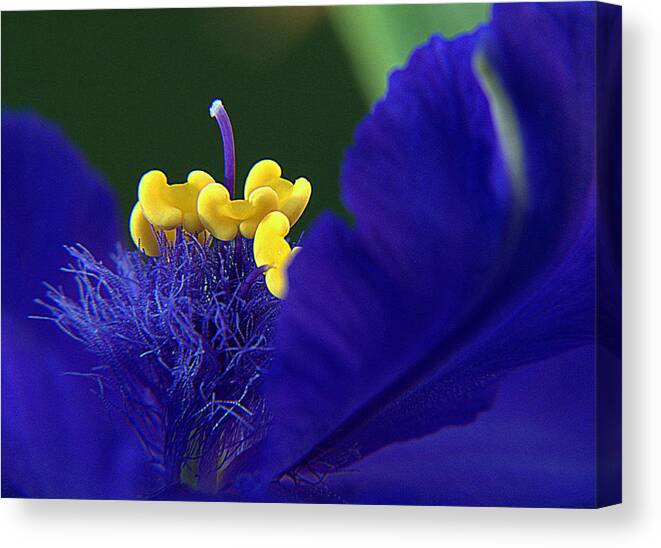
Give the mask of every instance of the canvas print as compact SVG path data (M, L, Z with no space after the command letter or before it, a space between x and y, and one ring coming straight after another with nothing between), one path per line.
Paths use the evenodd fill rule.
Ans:
M621 8L596 2L5 12L2 16L2 497L359 504L497 506L593 508L621 502Z

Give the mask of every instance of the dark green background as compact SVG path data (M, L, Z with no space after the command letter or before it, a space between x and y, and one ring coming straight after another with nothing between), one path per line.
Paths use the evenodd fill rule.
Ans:
M354 127L384 88L388 69L404 62L410 49L436 31L449 35L468 29L487 16L486 5L474 5L307 8L283 8L6 12L2 14L2 106L33 109L59 124L117 190L125 220L135 200L136 186L142 172L157 168L166 172L171 182L181 182L191 169L204 169L221 180L222 156L217 127L206 111L212 99L220 96L230 113L235 131L238 185L241 189L246 173L256 161L267 156L279 162L288 178L307 177L313 184L313 199L301 225L305 225L326 207L340 212L338 178L343 151L350 143Z

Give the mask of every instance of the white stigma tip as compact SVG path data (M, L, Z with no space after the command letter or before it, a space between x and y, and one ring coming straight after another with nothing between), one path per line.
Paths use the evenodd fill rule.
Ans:
M209 108L209 113L212 118L217 116L220 111L224 110L224 106L221 100L219 99L215 99Z

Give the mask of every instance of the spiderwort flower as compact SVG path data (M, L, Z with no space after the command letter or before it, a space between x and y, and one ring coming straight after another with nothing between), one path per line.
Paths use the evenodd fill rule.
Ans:
M435 36L414 52L405 68L391 75L388 92L358 128L342 168L342 198L356 220L353 227L327 214L313 224L300 254L284 239L310 197L309 182L284 180L276 163L258 162L246 180L243 200L235 199L232 127L220 103L210 113L218 119L225 149L225 185L200 172L192 172L182 185L168 185L162 172L149 172L141 182L129 229L139 251L117 250L112 269L81 247L70 248L79 295L72 299L71 288L50 288L50 310L57 323L102 358L97 368L81 362L82 370L102 381L104 400L121 408L161 473L161 495L192 498L204 492L221 499L395 503L595 506L594 363L596 351L618 356L618 334L610 331L602 349L595 349L594 302L598 262L608 290L617 286L617 231L608 234L609 253L596 255L597 212L616 218L612 202L596 203L597 183L617 185L617 155L595 158L595 103L618 93L618 13L601 6L584 4L496 4L490 23L452 41ZM595 49L597 20L613 30L613 65ZM616 130L604 133L616 139L596 145L617 153ZM617 126L617 101L605 127Z
M217 492L231 463L263 438L268 421L268 411L259 393L262 374L270 367L273 321L287 289L286 270L294 254L285 238L304 210L312 193L309 181L301 178L293 184L283 178L279 165L269 159L257 163L247 176L244 199L232 199L234 188L234 155L232 129L222 102L215 100L209 111L219 122L225 150L225 186L203 171L191 171L185 183L169 185L163 171L151 171L142 176L138 188L138 200L131 213L129 227L132 239L141 252L119 249L113 259L114 267L109 269L82 246L68 249L75 262L65 270L74 275L79 289L76 299L51 286L45 305L58 326L105 360L93 373L106 391L118 393L124 413L155 466L162 472L164 487L183 483L203 492Z

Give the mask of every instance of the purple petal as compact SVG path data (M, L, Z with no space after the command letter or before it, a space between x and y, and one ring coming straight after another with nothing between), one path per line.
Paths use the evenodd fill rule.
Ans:
M347 201L358 219L355 233L332 221L318 223L306 240L305 253L291 268L291 290L282 313L280 349L283 369L275 371L269 401L282 419L275 422L270 460L290 465L343 421L429 352L436 342L466 316L482 292L500 242L506 231L505 177L485 95L472 71L472 55L479 33L449 43L437 37L414 53L406 70L393 74L388 96L358 128L355 147L348 152L344 170L343 187ZM469 262L462 259L469 242L477 242ZM463 183L458 186L449 183L460 176Z
M92 380L64 375L69 372L89 372L96 363L81 345L60 333L52 323L30 319L29 315L43 313L43 309L32 301L45 293L43 281L66 286L69 277L58 270L69 261L62 245L83 242L100 257L107 257L119 238L114 197L105 184L56 128L34 115L3 112L2 123L2 393L2 496L65 498L109 498L136 497L145 485L142 478L143 455L128 427L118 420L111 421L101 401L91 390L97 388Z
M585 347L549 361L515 371L500 383L497 399L492 409L467 426L447 429L430 436L403 444L394 444L354 465L344 473L329 477L328 484L342 499L361 504L397 504L494 506L595 507L594 485L595 423L594 409L586 395L594 395L593 371L589 365L595 360L594 349Z
M71 276L65 275L58 270L71 260L63 246L82 242L96 257L107 258L119 240L118 218L115 200L107 186L88 164L79 152L71 146L56 127L45 122L35 114L3 111L2 122L2 141L3 285L11 290L3 292L3 307L8 307L27 316L43 310L32 302L44 293L43 283L47 281L55 285L70 283Z
M291 288L280 322L279 359L267 388L275 424L265 449L271 473L303 468L319 474L343 467L390 443L428 434L443 426L468 423L491 403L495 384L508 369L540 360L594 341L594 228L595 221L594 122L594 11L578 5L559 12L525 7L494 8L494 25L449 43L436 37L414 53L406 70L393 74L387 97L361 125L343 170L343 192L348 206L356 218L355 230L327 219L314 226L290 272ZM498 140L488 101L473 71L476 55L485 54L514 107L513 123L522 138L524 187L519 187L514 168L504 161L509 143ZM583 403L595 403L587 392Z
M347 151L342 174L342 189L345 202L356 219L355 237L359 238L383 274L397 280L396 286L410 319L421 328L434 322L437 326L437 337L449 333L473 310L492 280L503 240L507 237L511 195L486 97L473 71L473 57L483 31L448 42L437 36L413 53L405 70L394 72L390 78L387 96L356 129L353 146Z
M525 276L544 266L546 258L556 253L563 253L572 242L571 235L579 230L586 201L593 199L593 186L595 179L595 107L596 87L595 80L596 32L597 24L595 3L529 3L496 5L482 46L513 106L514 115L522 140L527 199L525 223L513 262L515 267L526 264L516 276Z

